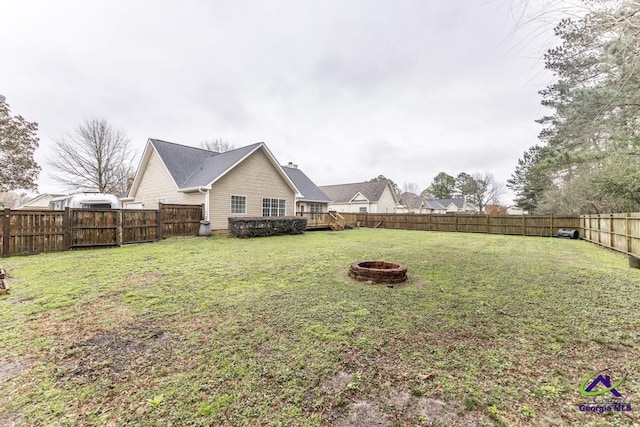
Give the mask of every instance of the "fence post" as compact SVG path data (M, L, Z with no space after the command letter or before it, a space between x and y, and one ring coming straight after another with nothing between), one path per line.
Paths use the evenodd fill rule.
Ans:
M454 214L455 220L455 230L456 232L460 231L458 229L458 214L456 214L458 213Z
M71 232L70 219L71 211L69 207L65 207L63 217L63 238L65 252L66 251L71 249Z
M486 214L486 234L490 234L490 215L488 214Z
M428 217L428 231L431 231L431 220L432 214L429 214Z
M157 228L158 226L157 236L158 240L162 240L163 238L163 204L159 202L158 206L157 217Z
M609 231L610 239L610 248L615 249L615 241L614 230L615 232L614 225L614 214L612 213L611 212L610 217Z
M522 235L525 236L526 236L526 216L524 213L522 216Z
M627 212L625 220L626 236L626 253L630 255L631 253L631 225L629 219L631 214Z
M10 224L11 210L5 207L3 217L3 250L2 255L7 258L10 254Z
M117 210L116 219L116 246L120 246L122 245L123 237L124 217L123 219L124 213L123 209L119 209Z
M597 227L598 231L598 243L600 246L601 242L601 216L599 213L598 215Z

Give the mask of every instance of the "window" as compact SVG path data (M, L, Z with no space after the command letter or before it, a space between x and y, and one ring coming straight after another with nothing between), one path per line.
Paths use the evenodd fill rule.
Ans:
M284 199L267 198L263 198L263 216L286 216L286 200Z
M233 196L232 194L231 199L231 213L234 214L246 214L246 196Z
M366 213L367 211L367 207L360 207L359 210L360 213Z
M321 204L311 204L309 205L310 209L310 212L315 213L322 213L323 211L323 205Z

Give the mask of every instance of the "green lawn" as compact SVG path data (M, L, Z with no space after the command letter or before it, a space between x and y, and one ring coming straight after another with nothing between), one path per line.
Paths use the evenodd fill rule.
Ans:
M640 270L629 269L625 257L582 241L473 234L364 229L244 240L225 237L169 239L158 243L0 259L10 276L11 295L0 297L0 425L508 425L630 425L640 422L640 397L631 395L632 412L599 414L581 412L576 405L586 399L579 394L580 384L594 372L609 367L629 370L629 380L618 389L625 395L640 391ZM409 281L395 288L355 282L346 276L350 262L374 258L408 265Z

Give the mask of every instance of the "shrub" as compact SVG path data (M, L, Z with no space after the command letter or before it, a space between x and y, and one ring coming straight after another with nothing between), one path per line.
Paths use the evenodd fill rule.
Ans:
M232 236L243 238L291 234L301 234L305 232L306 228L307 218L299 217L255 217L243 218L233 217L228 219L229 231Z

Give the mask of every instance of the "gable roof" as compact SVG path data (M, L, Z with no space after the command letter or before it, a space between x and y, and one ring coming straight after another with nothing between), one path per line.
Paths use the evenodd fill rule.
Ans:
M326 194L334 203L349 203L359 193L370 202L378 202L384 191L389 185L389 183L385 181L376 181L372 182L367 182L343 184L324 186L319 186L320 190ZM391 192L395 199L395 194L391 191Z
M464 207L465 199L463 198L449 198L447 199L432 199L434 200L438 203L446 208L447 207L452 204L454 204L456 208L461 209Z
M286 166L282 166L283 169L298 189L302 195L302 200L307 201L328 203L332 200L298 168Z
M215 152L204 149L182 145L156 139L148 139L153 146L163 162L178 188L182 188L189 179L198 169L202 164L205 159L220 155L220 153Z
M295 192L299 193L298 189L276 160L263 142L258 143L221 153L200 148L182 145L157 139L149 138L129 194L136 194L142 174L140 172L145 170L152 152L155 150L179 191L195 191L202 188L208 188L219 179L249 156L258 150L262 150L277 171L285 181Z
M432 209L441 210L445 210L448 205L446 206L442 205L439 201L438 199L424 199L424 203L427 208Z
M398 197L400 203L406 207L410 207L415 208L420 206L423 202L422 198L418 195L414 193L410 192L402 192Z

